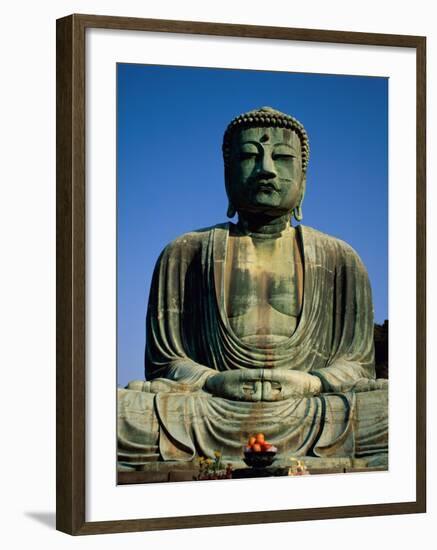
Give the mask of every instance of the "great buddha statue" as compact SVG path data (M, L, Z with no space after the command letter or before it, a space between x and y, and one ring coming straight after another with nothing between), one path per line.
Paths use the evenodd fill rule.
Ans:
M223 144L226 190L229 201L228 218L238 215L238 222L228 222L186 233L169 244L158 258L151 285L146 325L145 380L134 381L118 393L118 462L138 465L150 461L189 461L198 456L212 457L219 450L227 461L241 460L243 447L249 435L260 432L277 448L279 456L364 458L386 464L388 443L387 380L375 380L372 296L367 272L356 252L347 243L301 224L293 225L291 220L301 221L309 153L308 137L303 125L293 117L268 107L238 115L226 128Z

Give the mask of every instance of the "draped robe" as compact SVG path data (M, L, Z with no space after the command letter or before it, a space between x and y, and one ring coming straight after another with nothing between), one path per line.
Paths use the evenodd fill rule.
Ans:
M210 456L217 450L230 460L241 456L241 449L250 434L260 432L283 453L291 452L297 456L344 457L364 456L387 451L387 390L372 390L374 377L373 310L370 286L366 270L356 252L344 242L305 226L297 226L296 231L303 253L303 304L296 328L289 338L282 342L259 347L243 342L232 330L225 308L224 273L230 223L185 234L166 247L157 262L152 280L146 324L147 339L145 365L146 380L119 391L119 460L142 462L154 457L164 460L190 460L197 455ZM300 370L319 376L324 391L316 397L294 397L274 402L246 402L229 400L214 396L202 389L207 378L219 371L255 368Z

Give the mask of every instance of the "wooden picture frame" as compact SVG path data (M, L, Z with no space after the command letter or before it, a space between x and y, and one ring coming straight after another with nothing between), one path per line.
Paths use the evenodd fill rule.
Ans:
M57 21L57 334L57 529L73 535L280 522L426 512L426 385L425 367L426 349L426 138L426 41L425 37L210 23L175 21L87 15L71 15ZM417 306L416 348L416 499L409 502L234 513L86 522L86 398L85 391L86 369L85 339L86 319L86 253L85 118L86 30L90 28L235 37L406 48L414 50L416 55L416 190L417 200L416 223L417 238L416 247Z

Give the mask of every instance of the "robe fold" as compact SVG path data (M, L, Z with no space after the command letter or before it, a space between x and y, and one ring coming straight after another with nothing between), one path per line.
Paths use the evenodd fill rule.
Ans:
M366 271L356 252L344 242L305 226L298 226L295 231L303 252L303 303L297 326L289 338L279 343L258 347L241 341L232 330L225 308L224 273L230 223L185 234L168 245L158 259L152 279L146 323L147 341L145 363L146 382L119 392L119 438L120 460L133 454L139 459L157 453L165 460L188 460L199 454L210 457L218 449L227 459L239 456L247 436L260 431L282 452L292 452L298 456L358 456L357 449L384 452L387 444L387 421L380 416L387 401L387 391L370 392L380 395L379 417L373 418L366 407L367 398L364 393L354 394L354 385L359 381L374 379L373 309L370 285ZM207 378L219 371L255 368L300 370L319 376L324 392L318 397L291 398L277 402L239 402L212 396L202 389ZM367 423L358 425L357 397ZM369 433L377 434L373 440Z

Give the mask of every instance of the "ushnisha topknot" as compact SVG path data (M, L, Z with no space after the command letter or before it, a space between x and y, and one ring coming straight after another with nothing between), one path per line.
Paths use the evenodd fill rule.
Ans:
M309 153L310 153L308 136L303 126L298 120L291 116L274 109L268 105L239 115L230 122L225 131L223 141L222 149L225 166L229 166L232 136L234 132L243 128L252 127L272 127L287 128L293 130L298 136L301 142L302 152L302 167L305 172L309 161Z

